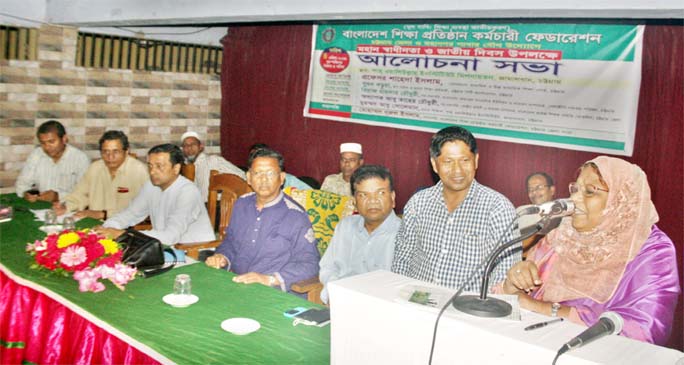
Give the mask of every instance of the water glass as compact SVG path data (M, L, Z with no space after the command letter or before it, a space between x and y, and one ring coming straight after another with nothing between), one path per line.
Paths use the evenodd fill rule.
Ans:
M45 212L45 221L44 221L46 225L53 225L57 224L57 215L55 211L51 209Z
M75 222L74 218L70 216L71 217L65 217L63 220L63 229L66 230L74 230L75 228Z
M190 275L186 274L180 274L176 276L174 283L174 295L191 295L191 280Z

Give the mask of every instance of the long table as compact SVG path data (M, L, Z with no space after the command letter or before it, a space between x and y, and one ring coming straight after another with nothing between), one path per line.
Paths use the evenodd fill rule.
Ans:
M152 278L135 278L122 292L107 282L105 291L98 293L80 293L76 280L29 268L32 258L25 253L25 244L46 235L38 229L42 223L34 220L27 208L40 209L49 207L44 203L28 203L10 195L3 195L2 202L16 207L12 222L0 223L0 290L3 297L0 306L0 361L20 355L23 361L35 363L69 363L76 359L84 359L93 363L177 363L228 364L233 363L328 364L330 354L330 327L292 326L292 320L282 316L285 310L299 306L310 307L315 305L300 298L265 286L232 283L233 274L226 271L213 269L201 264L183 266ZM172 291L174 277L182 272L192 277L192 291L201 299L189 308L175 308L163 303L162 297ZM259 331L241 337L224 331L220 327L221 321L234 317L245 317L257 320L261 325ZM89 227L99 222L87 219L77 222L77 228ZM47 312L72 311L76 319ZM69 322L49 325L50 317ZM46 345L54 347L52 352L38 348ZM80 352L95 352L91 359Z
M332 337L331 364L428 364L433 331L438 309L414 304L402 299L400 292L407 286L432 286L427 284L386 271L377 271L329 283L331 309ZM587 328L567 321L532 331L523 331L524 327L551 318L528 311L521 311L522 321L491 318L479 318L449 308L440 320L432 364L518 364L522 365L551 364L556 352L561 346ZM585 346L562 355L558 360L557 365L570 364L684 364L684 353L619 336L613 335L598 340Z

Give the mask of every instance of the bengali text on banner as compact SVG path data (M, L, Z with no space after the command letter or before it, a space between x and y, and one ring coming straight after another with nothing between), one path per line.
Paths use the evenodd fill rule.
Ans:
M630 156L632 154L641 76L641 54L644 25L540 24L354 24L350 25L319 25L314 27L309 81L304 115L308 117L426 131L435 131L450 125L459 125L467 128L480 138Z

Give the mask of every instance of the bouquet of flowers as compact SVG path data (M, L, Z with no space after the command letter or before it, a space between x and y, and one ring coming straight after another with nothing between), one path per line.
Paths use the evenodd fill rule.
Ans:
M79 291L84 292L100 292L106 288L98 279L108 279L121 290L124 290L124 285L135 278L136 269L123 264L121 260L123 253L118 243L88 230L79 231L65 230L60 233L49 234L45 239L36 241L28 244L26 249L29 254L35 258L35 262L30 267L34 269L44 269L67 276L73 273L73 278L79 282Z

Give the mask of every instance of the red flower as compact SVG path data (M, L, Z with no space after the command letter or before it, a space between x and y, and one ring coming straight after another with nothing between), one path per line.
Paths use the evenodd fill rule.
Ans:
M95 240L87 240L87 243L84 244L87 254L87 263L89 264L95 261L99 258L103 256L105 252L103 246L97 242L97 236L95 236Z
M102 258L98 261L97 262L96 266L108 266L113 268L116 264L121 262L122 256L122 251L118 251L118 252L107 257Z

